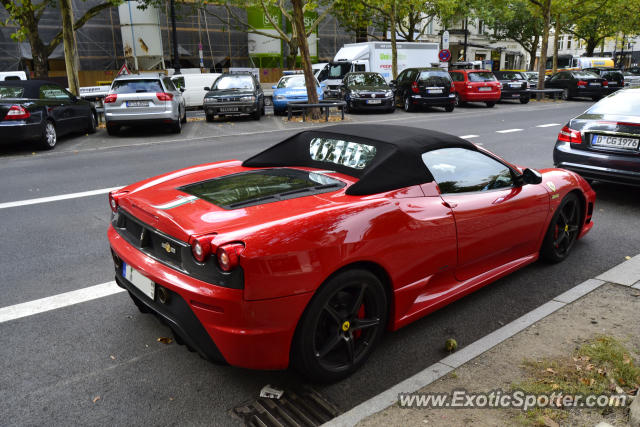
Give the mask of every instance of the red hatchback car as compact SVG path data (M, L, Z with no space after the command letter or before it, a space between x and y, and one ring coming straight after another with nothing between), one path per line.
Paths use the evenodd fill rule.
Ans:
M395 330L539 258L557 262L567 257L574 243L591 229L595 193L578 174L557 168L538 171L516 167L466 140L446 134L408 127L381 125L340 125L302 132L244 161L232 160L191 167L142 181L111 193L109 199L113 214L108 232L118 284L127 290L141 311L154 313L172 328L177 340L209 359L251 369L284 369L291 364L314 381L336 381L355 371L373 351L386 329Z
M449 72L455 87L456 93L456 101L457 105L467 102L485 102L488 107L492 107L500 100L502 85L491 71L487 70L472 70L463 69L459 70L452 70Z

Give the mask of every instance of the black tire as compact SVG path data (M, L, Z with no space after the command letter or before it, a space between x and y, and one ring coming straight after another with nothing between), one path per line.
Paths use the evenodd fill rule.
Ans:
M569 89L568 88L564 88L561 97L564 100L570 100L571 98L571 94Z
M562 261L567 258L580 232L580 228L582 223L581 204L577 195L573 193L568 193L558 207L551 221L540 250L540 254L542 258L551 263L557 263Z
M486 102L486 106L489 108L493 108L495 106L496 102L494 101L489 101L491 102Z
M206 113L205 118L206 116L206 121L209 122L213 122L215 118L215 115L213 114Z
M407 95L406 94L403 100L403 108L405 112L410 112L414 111L414 107L412 103L410 101L410 97Z
M261 115L264 116L265 116L266 112L265 114L265 107L264 100L261 107Z
M39 143L40 148L47 150L51 150L56 146L57 142L57 133L54 122L50 120L46 120L45 124L43 128Z
M530 97L523 97L521 98L520 99L520 103L523 104L528 104L530 101Z
M106 127L108 135L113 136L117 135L118 134L120 130L120 126L118 125L112 125L107 123Z
M87 133L91 134L95 134L97 130L97 114L94 110L90 111L89 123L87 131Z
M261 118L261 111L259 107L257 107L255 111L251 114L252 119L255 120L260 120Z
M335 382L348 376L357 370L366 360L378 344L386 328L388 305L385 289L379 279L369 271L357 269L340 272L323 284L309 304L298 325L292 347L292 361L297 370L303 375L316 382Z
M445 111L448 112L453 112L455 108L456 107L452 104L445 106Z
M178 120L174 121L172 125L172 131L177 134L180 134L182 130L182 119L179 114Z
M183 112L184 114L181 121L182 121L183 124L187 122L187 117L186 110L185 108Z

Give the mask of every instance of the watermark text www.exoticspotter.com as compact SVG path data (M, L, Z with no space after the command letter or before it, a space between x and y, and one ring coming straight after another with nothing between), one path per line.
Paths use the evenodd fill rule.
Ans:
M526 410L537 408L591 408L622 407L626 406L628 397L626 394L584 394L567 394L556 391L549 394L532 394L519 390L512 391L494 390L487 392L470 392L466 390L459 389L449 393L399 393L398 398L398 403L401 408L510 408Z

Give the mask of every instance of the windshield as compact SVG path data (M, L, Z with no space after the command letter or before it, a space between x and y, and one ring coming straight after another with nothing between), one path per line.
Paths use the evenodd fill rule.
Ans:
M501 72L502 79L507 80L520 80L525 79L521 73L517 72L511 72L503 71L505 72Z
M607 80L621 81L624 78L622 74L619 70L613 70L611 71L602 71L601 74L602 77Z
M286 76L282 77L278 83L277 88L305 88L305 79L304 75L294 75L290 76ZM315 83L316 87L318 86L317 80Z
M536 72L529 72L525 73L526 78L530 81L537 81L538 79L538 73Z
M328 79L342 79L350 70L350 63L344 63L342 64L331 64L328 69Z
M231 209L278 201L311 194L315 194L335 190L344 186L343 182L325 175L312 172L286 168L266 169L249 172L233 174L183 187L180 190L226 209Z
M215 82L212 90L241 90L246 89L253 90L253 80L251 76L247 75L228 75L219 77Z
M22 98L24 93L24 88L20 87L11 86L0 86L0 98Z
M474 82L478 82L495 81L496 79L494 75L490 72L469 72L468 75L469 81Z
M624 115L640 117L640 94L637 90L629 91L618 91L612 96L607 97L598 102L587 111L588 114L601 114Z
M353 74L348 77L348 85L353 86L386 86L386 82L383 77L377 74Z
M160 80L150 79L141 79L137 80L114 80L111 90L111 93L120 94L153 92L153 93L164 92Z

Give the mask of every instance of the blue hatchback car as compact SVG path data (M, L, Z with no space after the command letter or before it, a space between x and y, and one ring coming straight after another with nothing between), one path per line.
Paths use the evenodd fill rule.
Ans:
M278 81L277 85L274 85L273 100L274 114L278 115L283 114L286 110L287 106L290 101L306 101L308 100L305 83L305 78L303 74L286 74ZM324 95L322 86L314 78L317 90L319 100L322 100Z

